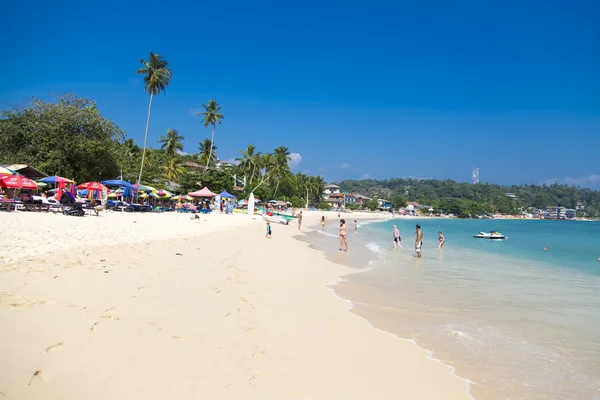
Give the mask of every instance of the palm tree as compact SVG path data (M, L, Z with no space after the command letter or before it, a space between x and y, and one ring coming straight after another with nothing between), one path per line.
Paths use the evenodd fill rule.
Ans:
M184 140L184 137L178 134L178 130L169 128L167 131L167 134L160 137L158 143L161 144L161 149L165 150L166 155L170 157L174 157L177 155L177 151L183 151L183 145L181 141Z
M217 157L216 154L217 146L213 145L212 141L207 138L199 143L199 151L198 155L200 164L206 164L207 168L211 161L215 161Z
M166 88L170 82L171 76L171 71L167 68L168 62L161 56L150 51L148 60L139 59L143 66L137 70L137 74L145 75L144 76L145 91L150 94L150 98L143 150L138 183L141 183L141 181L147 144L148 132L150 120L153 96L161 93L165 93Z
M289 165L290 157L290 153L288 148L283 146L279 146L274 150L273 159L273 164L271 169L271 173L273 177L277 182L274 194L273 196L275 197L277 193L279 186L279 181L286 176L288 176L291 172Z
M177 158L171 158L166 166L161 167L163 170L167 179L173 182L178 182L185 170L183 167L177 164L178 162Z
M217 123L221 124L223 122L220 120L224 119L224 115L220 112L221 108L215 100L209 100L208 104L206 105L203 104L205 111L197 114L198 115L203 115L202 121L205 127L212 125L212 129L211 146L208 157L205 172L208 168L208 163L211 159L212 147L212 143L214 143L214 134L215 128Z
M249 183L251 184L255 176L259 172L260 166L260 162L259 158L261 153L256 151L256 147L250 143L245 150L238 150L242 157L235 159L240 162L239 164L239 168L245 175L249 177Z
M141 151L141 150L134 140L130 138L124 141L123 144L124 151L127 158L132 158L138 155Z

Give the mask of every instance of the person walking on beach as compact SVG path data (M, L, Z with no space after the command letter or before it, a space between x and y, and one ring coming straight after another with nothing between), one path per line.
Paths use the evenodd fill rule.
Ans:
M353 229L355 234L357 231L357 229L358 225L356 220L354 220Z
M393 225L393 241L394 249L397 249L395 248L400 247L400 249L404 249L403 248L401 244L401 237L398 229L396 225Z
M421 229L420 224L416 224L416 235L415 246L415 250L417 253L417 257L420 258L422 257L421 251L422 245L423 233Z
M340 219L340 230L339 234L340 244L341 246L339 250L348 251L347 231L347 227L344 219Z
M301 230L302 220L302 212L301 210L298 214L297 218L298 220L298 228L299 232Z
M266 238L270 239L272 237L272 233L271 229L270 222L267 222L266 225L267 225L266 228Z
M323 215L321 219L322 231L324 231L325 221L325 216Z
M444 248L445 238L441 231L438 231L439 241L438 249L439 248Z

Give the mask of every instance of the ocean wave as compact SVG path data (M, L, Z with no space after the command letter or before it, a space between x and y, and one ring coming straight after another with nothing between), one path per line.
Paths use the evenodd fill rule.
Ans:
M318 230L320 231L316 231L320 234L331 237L336 238L338 238L338 236L334 234L329 233L324 231Z
M382 254L383 253L383 249L377 244L372 242L370 242L365 245L365 247L366 247L371 251L378 254Z

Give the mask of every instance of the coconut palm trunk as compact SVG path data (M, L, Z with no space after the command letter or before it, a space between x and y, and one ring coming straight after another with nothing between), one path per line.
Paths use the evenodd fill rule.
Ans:
M209 152L209 156L207 162L205 171L207 171L209 166L209 165L212 155L213 146L214 140L215 124L213 123L211 140L211 144Z
M137 183L140 184L142 176L144 163L145 159L145 155L147 144L148 133L151 114L151 110L153 97L153 95L151 92L150 97L147 121L145 132L144 146L143 149L142 158L139 176L138 181Z

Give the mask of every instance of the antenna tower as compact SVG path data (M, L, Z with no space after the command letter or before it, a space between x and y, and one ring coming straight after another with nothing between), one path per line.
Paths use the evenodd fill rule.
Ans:
M474 184L478 184L479 182L479 168L475 167L474 167L472 171L472 183Z

